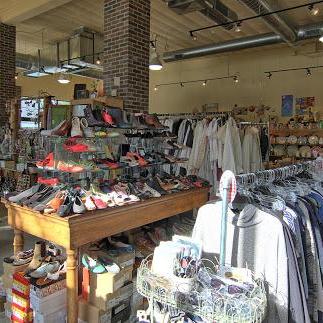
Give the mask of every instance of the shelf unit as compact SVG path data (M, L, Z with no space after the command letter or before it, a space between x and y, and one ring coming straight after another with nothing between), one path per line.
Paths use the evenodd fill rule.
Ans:
M89 98L79 99L75 99L71 100L71 104L72 106L77 105L91 105L92 107L97 104L101 104L100 105L104 104L111 107L123 109L123 101L121 98L117 97L103 96L105 97Z

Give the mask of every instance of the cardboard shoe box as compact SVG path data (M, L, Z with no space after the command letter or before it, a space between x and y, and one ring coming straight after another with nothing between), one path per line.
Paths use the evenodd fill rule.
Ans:
M78 305L78 316L79 321L83 322L92 323L106 323L111 321L111 313L107 312L101 310L95 306L90 304L86 301L82 299L80 299Z
M66 288L48 296L39 298L33 294L30 295L30 300L31 308L35 311L43 314L48 315L57 311L61 309L66 306L67 298L66 293L67 295L67 291Z
M33 323L64 323L66 322L66 318L67 312L66 307L64 307L58 310L53 313L49 314L45 314L34 311Z
M66 276L65 274L61 276L60 276L58 280L54 281L48 280L48 284L40 286L36 285L34 285L31 281L30 290L30 294L36 297L41 298L46 297L53 294L58 292L64 289L66 289Z
M99 295L98 296L95 289L91 294L90 292L90 300L89 298L90 303L96 306L100 309L104 311L106 311L110 310L122 302L125 301L131 297L132 297L134 289L133 284L134 283L130 282L113 293L106 294L105 296Z
M109 273L95 274L90 271L90 299L92 299L94 293L95 297L104 297L108 294L114 292L123 286L127 282L132 280L132 276L133 266L129 266L124 268L117 274Z

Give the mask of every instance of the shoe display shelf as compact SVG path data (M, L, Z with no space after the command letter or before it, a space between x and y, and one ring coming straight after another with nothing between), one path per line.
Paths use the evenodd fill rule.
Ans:
M8 210L8 223L14 230L14 250L15 254L23 250L24 244L23 233L27 233L42 239L58 244L66 249L67 257L67 323L76 323L78 320L78 296L80 291L78 289L78 276L80 268L78 261L79 249L86 244L129 230L137 228L199 207L206 203L208 199L209 187L204 188L196 188L181 192L169 194L161 197L138 202L133 204L112 208L102 210L90 211L81 216L75 215L62 218L55 215L45 215L33 210L11 203L4 199L1 200Z

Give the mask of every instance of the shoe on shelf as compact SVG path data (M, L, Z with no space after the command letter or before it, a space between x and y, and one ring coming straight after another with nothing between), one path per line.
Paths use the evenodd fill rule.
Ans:
M36 162L36 166L41 169L46 169L53 170L55 168L54 165L55 164L54 157L54 153L52 152L47 155L47 156L44 160Z
M144 120L147 125L151 127L161 129L165 128L159 121L159 120L156 114L147 114L143 115Z
M66 122L67 124L67 122L68 121L64 120L57 125L57 126L52 129L46 130L42 130L40 134L43 136L51 136L58 131L63 128L64 128Z
M15 203L17 203L24 198L27 198L33 195L39 190L40 186L38 183L30 188L14 196L9 197L9 201Z
M157 179L155 177L153 178L152 178L147 181L147 185L152 188L158 192L162 195L166 195L167 193L168 192L164 190L160 185Z
M93 200L91 195L87 195L84 202L85 207L88 211L92 211L96 209L96 206Z
M81 125L80 120L78 117L73 117L72 121L71 136L72 137L83 137L83 133L81 129Z
M46 178L39 176L37 178L37 183L46 185L51 186L55 186L59 184L60 182L58 178Z
M78 138L74 137L71 137L64 142L63 147L66 151L77 153L88 152L90 151L90 149L89 145L79 141Z
M64 201L60 206L57 211L57 214L62 217L64 217L70 215L72 211L74 202L74 198L71 194L67 193L65 197Z
M84 204L79 196L76 196L74 200L73 207L73 213L76 214L81 214L86 212L86 208Z
M49 195L53 190L53 188L49 186L43 186L43 189L40 190L30 197L25 199L23 199L19 202L25 206L30 207L32 207L38 204L39 203Z
M88 124L89 127L100 126L105 126L105 125L104 121L99 120L95 118L94 113L92 110L91 106L87 105L85 109L84 110L85 119L87 120Z
M80 120L80 124L85 137L88 138L94 138L95 136L93 129L89 127L89 125L87 119L83 118Z
M87 254L83 254L82 259L82 264L90 271L96 274L99 274L107 272L113 273L115 274L120 272L120 267L115 263L111 260L106 257L101 256L96 258L91 257Z
M110 108L106 108L106 112L112 117L116 126L120 128L130 128L131 126L132 125L128 122L127 122L123 120L128 118L126 117L125 117L122 110L118 108L112 108L108 107Z
M151 187L146 183L145 182L143 187L145 191L151 193L153 197L157 197L155 198L161 197L161 193L160 193L156 190Z
M60 206L64 203L65 197L65 192L59 191L55 194L55 197L47 203L45 208L44 210L44 214L47 214L56 213Z
M6 263L9 263L15 266L26 265L24 264L30 263L33 257L34 250L32 249L30 249L30 250L18 252L17 254L10 257L6 257L2 260Z
M29 276L33 278L38 278L47 277L48 274L56 272L59 268L60 267L60 263L58 261L55 261L51 262L45 262L38 267L38 268L33 271L29 273Z
M107 125L111 127L115 127L116 126L113 118L109 112L107 110L109 109L104 109L102 112L102 117L104 121Z
M59 161L57 165L57 169L63 172L67 172L74 173L83 172L85 170L83 166L81 165L77 165L76 163L72 163L68 162Z
M146 166L148 163L142 156L137 153L134 153L128 152L126 156L127 157L131 159L133 159L141 166Z
M101 199L101 196L95 195L94 196L93 194L92 199L97 209L106 209L108 206L108 204L104 201Z
M27 268L25 269L25 273L28 274L36 269L41 266L46 255L46 245L44 241L38 241L37 243L36 241L34 248L33 257Z
M47 205L56 195L57 191L55 190L46 195L39 203L32 204L33 210L37 211L42 212L46 209Z

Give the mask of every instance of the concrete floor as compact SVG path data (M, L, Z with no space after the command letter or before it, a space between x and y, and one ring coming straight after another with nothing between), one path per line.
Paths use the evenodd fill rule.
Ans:
M6 257L13 255L13 231L7 224L7 219L5 218L0 218L0 277L3 273L3 258ZM29 235L25 235L25 250L29 249L34 247L34 244L37 240L38 239Z

